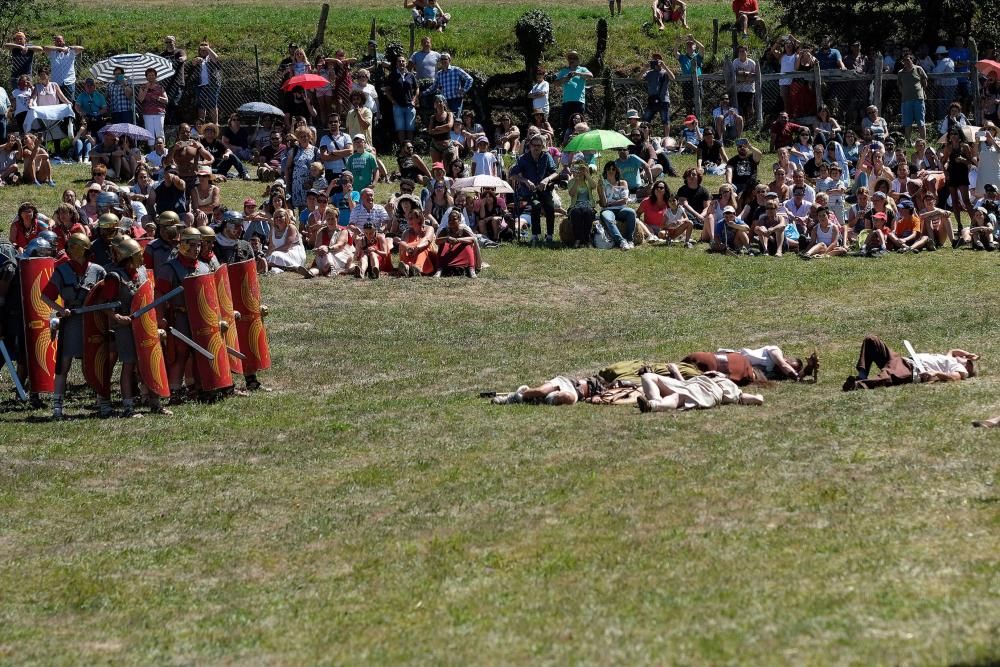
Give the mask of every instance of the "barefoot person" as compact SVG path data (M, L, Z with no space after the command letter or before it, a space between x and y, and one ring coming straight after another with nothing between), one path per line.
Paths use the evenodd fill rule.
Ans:
M959 349L951 349L945 354L917 353L914 359L902 357L892 350L877 336L869 335L864 338L856 367L858 372L856 376L849 376L842 387L845 392L860 389L872 389L916 382L924 383L958 381L976 376L975 362L979 357L975 354ZM873 377L868 374L873 363L881 371Z
M523 403L557 405L572 405L599 393L603 388L603 381L598 377L573 378L566 376L559 375L535 387L524 385L520 386L516 391L508 394L498 395L492 398L492 404L508 404Z
M183 122L178 129L178 139L164 160L164 164L168 165L172 164L177 166L177 175L184 181L188 192L192 191L197 186L197 171L199 164L211 165L215 158L197 141L191 139L191 126Z

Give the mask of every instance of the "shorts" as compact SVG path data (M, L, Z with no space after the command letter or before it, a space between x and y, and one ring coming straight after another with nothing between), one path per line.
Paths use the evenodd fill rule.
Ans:
M903 128L909 128L915 123L923 125L925 121L925 104L924 100L913 100L909 101L905 101L901 103L902 121Z
M559 392L565 392L571 394L573 397L573 403L577 402L578 396L576 386L576 382L570 378L563 376L557 376L545 382L548 384L554 384Z
M198 108L205 109L213 109L217 107L220 93L222 87L211 85L198 86Z
M397 132L413 132L415 128L416 109L411 106L408 107L393 105L393 113L394 125Z

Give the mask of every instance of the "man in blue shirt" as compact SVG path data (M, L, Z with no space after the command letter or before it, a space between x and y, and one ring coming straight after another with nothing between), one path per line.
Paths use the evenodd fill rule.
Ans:
M94 137L104 123L103 118L108 111L108 103L104 95L96 89L96 81L92 78L87 78L84 83L83 90L76 95L74 109L79 116L87 120L90 131Z
M955 62L955 73L970 73L970 67L971 51L966 47L965 38L960 35L956 35L953 47L948 48L949 57ZM967 76L958 78L958 95L961 97L968 97L971 92L971 79Z
M401 143L412 138L415 128L416 106L419 92L419 88L416 76L407 70L407 62L404 56L398 55L393 71L389 77L388 96L392 102L394 123L398 138Z
M821 70L846 70L846 66L843 61L842 56L839 50L833 47L833 38L828 36L823 39L822 46L816 53L816 58L819 63Z
M622 179L626 181L630 193L635 193L644 183L651 183L653 179L651 171L646 161L639 156L634 154L630 154L627 148L618 148L618 156L615 162ZM644 181L640 178L640 174L644 177Z
M471 76L461 68L451 66L451 55L446 52L440 55L440 70L435 74L435 86L431 89L446 98L448 107L456 116L461 114L465 94L472 88L473 80Z
M691 76L694 71L699 78L702 74L703 56L704 45L697 41L694 36L689 34L686 40L684 52L678 46L676 53L680 69L680 76L685 104L689 110L693 110L693 88Z
M577 113L585 114L586 92L586 81L593 78L593 74L585 67L580 66L580 55L575 51L568 51L567 56L568 67L560 69L556 74L555 81L563 85L563 98L561 110L561 125L563 130L568 129L571 116Z
M521 156L511 170L511 175L518 185L517 194L519 199L530 203L531 207L530 213L532 234L531 241L532 245L538 244L540 231L540 218L543 210L546 218L546 243L551 244L554 230L554 206L551 187L558 175L555 162L545 149L544 142L540 135L535 135L530 141L528 146L529 150Z
M730 251L735 251L746 255L749 251L749 236L750 230L749 226L736 216L734 207L728 206L723 209L723 218L715 223L713 238L711 244L712 251L723 253Z

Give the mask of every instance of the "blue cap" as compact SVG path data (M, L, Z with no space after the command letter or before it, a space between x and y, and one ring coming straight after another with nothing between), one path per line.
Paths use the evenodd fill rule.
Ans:
M914 210L915 208L914 204L911 200L907 199L903 199L898 203L898 208L905 209Z

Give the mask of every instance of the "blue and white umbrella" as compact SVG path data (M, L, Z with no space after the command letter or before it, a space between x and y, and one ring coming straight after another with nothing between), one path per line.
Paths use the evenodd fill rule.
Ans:
M98 80L106 82L113 81L115 77L114 72L115 68L120 67L124 70L126 82L135 85L146 83L145 71L152 67L156 72L158 82L173 77L175 72L173 63L166 58L151 53L119 54L98 62L91 67L91 76Z
M270 104L262 102L249 102L240 106L237 111L242 114L249 115L266 115L283 116L286 114L279 108Z

